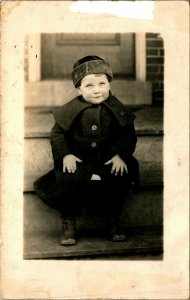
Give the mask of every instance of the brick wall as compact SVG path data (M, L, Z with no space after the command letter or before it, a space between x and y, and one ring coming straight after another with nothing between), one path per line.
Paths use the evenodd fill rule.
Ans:
M162 103L164 96L164 48L163 39L156 33L147 33L146 36L146 80L152 82L152 90L153 104L158 103Z

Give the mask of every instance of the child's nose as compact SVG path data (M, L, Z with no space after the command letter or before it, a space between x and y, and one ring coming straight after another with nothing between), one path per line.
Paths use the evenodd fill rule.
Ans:
M97 86L95 87L94 88L94 93L99 93L100 92L100 88Z

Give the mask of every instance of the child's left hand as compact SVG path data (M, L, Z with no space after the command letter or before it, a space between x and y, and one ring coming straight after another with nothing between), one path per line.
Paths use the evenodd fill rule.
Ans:
M128 173L127 166L124 161L123 161L119 155L115 155L115 156L110 159L110 160L105 163L105 165L113 164L112 165L111 171L112 175L114 172L116 176L117 176L119 172L122 177L124 172Z

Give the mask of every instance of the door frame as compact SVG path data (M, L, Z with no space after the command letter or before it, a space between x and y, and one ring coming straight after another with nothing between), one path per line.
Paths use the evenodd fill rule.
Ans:
M36 82L41 81L41 33L35 33L37 34L32 34L28 36L28 81L31 82ZM135 62L136 80L139 81L145 81L146 79L146 42L145 33L135 33Z

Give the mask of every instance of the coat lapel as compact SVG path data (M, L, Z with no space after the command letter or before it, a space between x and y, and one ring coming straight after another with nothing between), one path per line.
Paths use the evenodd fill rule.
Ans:
M130 123L135 119L135 115L121 102L114 96L110 93L110 97L104 103L109 110L111 110L114 115L121 126L126 126Z
M85 109L89 107L93 106L93 104L83 101L81 96L78 96L66 104L56 110L55 109L54 116L55 120L61 128L62 128L66 131L68 131L71 125L78 114ZM110 94L109 98L105 101L103 103L113 114L121 126L126 126L134 120L135 118L134 114L121 102L114 96L110 93Z
M82 97L78 96L72 100L56 110L55 109L54 116L55 120L61 128L62 128L66 131L68 131L71 125L78 114L83 110L93 105L89 103L82 100Z

